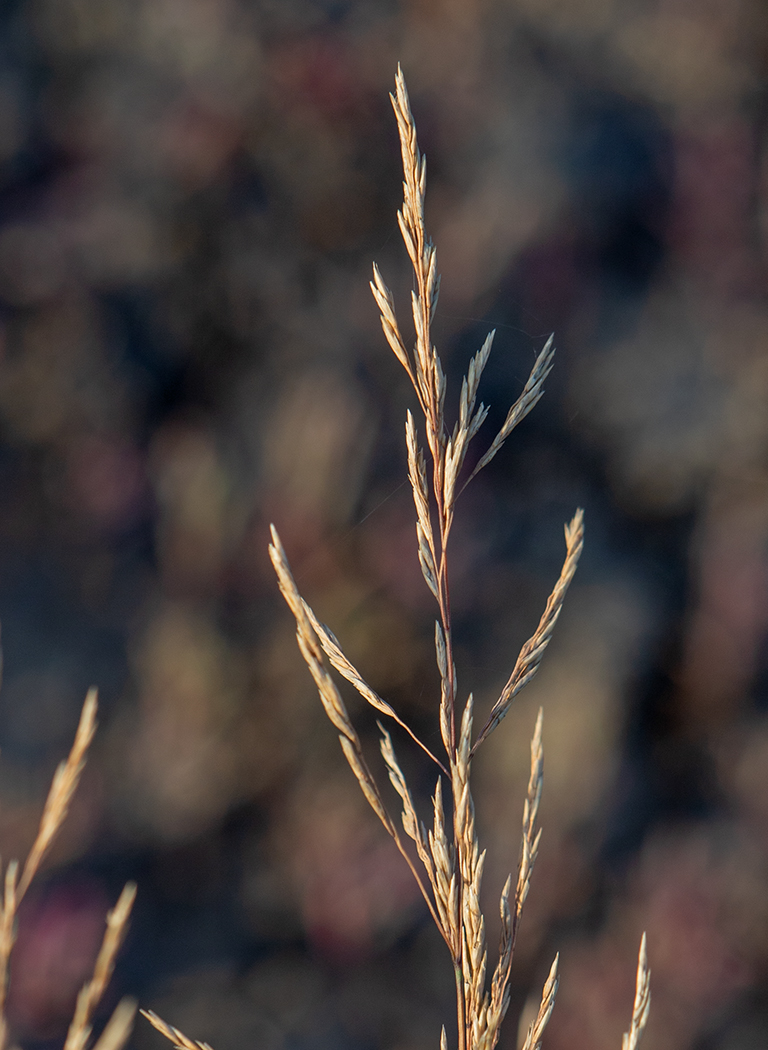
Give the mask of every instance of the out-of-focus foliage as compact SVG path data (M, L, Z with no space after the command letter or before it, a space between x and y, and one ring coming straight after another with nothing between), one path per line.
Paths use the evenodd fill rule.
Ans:
M537 704L545 704L544 836L521 935L513 1010L539 987L554 946L562 948L563 979L547 1047L617 1047L631 1006L636 940L646 926L654 986L648 1046L744 1049L766 1043L767 889L768 395L766 69L768 18L763 0L326 0L11 0L0 12L0 572L6 674L0 701L0 853L16 856L32 838L50 770L70 737L85 686L101 686L103 732L56 854L59 869L22 916L10 1011L20 1041L62 1036L77 984L65 959L93 962L92 920L128 874L140 883L133 934L117 981L182 1028L226 1050L248 1047L435 1047L452 981L402 865L365 813L300 661L266 561L267 522L276 521L303 590L371 684L416 724L436 705L430 600L418 569L400 434L409 392L384 343L367 284L374 255L403 301L410 280L393 217L400 195L396 132L387 99L397 61L403 62L430 170L427 219L444 277L434 332L451 380L494 325L497 344L480 394L501 422L551 329L559 351L544 400L460 504L452 548L459 684L489 710L558 573L562 523L577 503L586 506L588 550L540 680L519 698L477 768L490 900L515 857L531 730ZM412 784L422 776L418 757L397 745Z

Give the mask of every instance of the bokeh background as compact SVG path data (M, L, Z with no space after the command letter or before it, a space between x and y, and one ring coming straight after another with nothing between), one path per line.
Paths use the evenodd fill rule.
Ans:
M69 746L86 687L100 686L101 727L80 793L44 877L23 908L9 1009L15 1038L25 1047L59 1047L110 907L127 877L139 882L138 906L114 986L218 1050L420 1050L438 1045L439 1025L454 1018L451 966L401 862L359 794L311 686L266 556L268 522L276 521L302 590L369 680L429 740L437 738L431 600L420 577L402 444L404 411L415 399L383 339L367 284L375 257L406 316L410 279L394 216L400 198L399 153L387 94L401 60L429 167L427 216L444 279L435 330L456 405L461 374L490 327L498 334L480 396L493 407L477 448L490 441L552 329L559 349L546 397L462 499L452 551L459 682L487 710L538 618L563 556L562 523L584 505L588 547L541 673L477 760L476 807L489 854L486 881L491 951L499 887L516 863L529 740L539 703L545 707L544 837L523 926L502 1050L512 1050L558 948L563 978L546 1050L617 1049L630 1017L637 943L646 928L654 982L647 1050L751 1050L768 1044L768 18L764 0L5 0L0 9L0 597L5 667L0 706L0 851L5 859L29 847L52 770ZM397 736L397 747L426 814L433 775ZM163 1042L140 1020L133 1046L156 1050ZM375 747L371 714L351 699L363 736Z

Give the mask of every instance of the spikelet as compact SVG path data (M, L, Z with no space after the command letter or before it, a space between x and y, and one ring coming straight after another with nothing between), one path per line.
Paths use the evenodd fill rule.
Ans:
M574 576L583 548L584 536L583 511L579 508L570 523L565 526L566 556L560 576L548 600L538 626L531 638L523 645L512 672L473 747L474 752L505 717L514 698L535 676L560 614L566 593Z
M193 1041L177 1028L168 1024L152 1011L141 1009L141 1014L179 1050L213 1050L207 1042Z
M650 973L647 960L646 933L643 933L639 950L636 983L636 990L630 1030L622 1036L622 1050L637 1050L639 1043L647 1022L650 1010L651 995L650 990Z

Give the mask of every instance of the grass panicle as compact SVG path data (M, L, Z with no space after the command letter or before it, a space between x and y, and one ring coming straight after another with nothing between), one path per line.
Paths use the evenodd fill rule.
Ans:
M473 754L502 721L518 692L534 678L550 640L583 549L584 523L580 508L565 527L566 551L563 566L534 633L522 647L508 679L473 741L475 705L472 693L460 708L453 648L447 551L458 497L475 475L498 454L509 435L541 398L555 355L553 337L547 340L520 395L510 409L502 427L467 478L464 471L469 444L478 436L489 409L477 397L494 338L492 331L472 359L462 383L456 423L449 435L445 421L446 379L430 332L440 288L435 249L425 229L426 160L420 151L404 77L398 67L395 94L390 95L398 127L403 167L403 203L396 218L413 271L411 308L415 339L411 350L401 331L392 294L375 262L371 287L387 342L412 383L423 419L425 455L412 412L405 414L408 473L416 514L416 546L423 578L436 603L435 649L440 688L437 712L445 758L436 757L349 661L335 635L323 625L299 592L275 526L269 550L281 591L295 620L298 646L316 684L324 710L338 733L344 755L367 800L409 866L450 954L456 980L457 1050L494 1050L509 1003L511 968L517 934L541 838L537 820L543 777L542 710L538 714L531 746L530 775L523 813L522 842L516 884L509 875L500 897L501 932L499 954L489 982L485 919L479 906L485 857L478 840L470 783ZM402 832L414 843L418 866L389 813L330 670L349 682L366 703L401 727L438 768L430 830L421 821L388 730L379 722L381 755L392 786L400 800ZM633 1019L621 1050L636 1050L649 1010L648 974L643 936ZM537 1014L527 1033L523 1050L538 1050L554 1006L558 983L557 956L544 986ZM144 1016L180 1050L209 1050L208 1045L194 1042L150 1012ZM440 1035L441 1050L449 1050L445 1026Z
M457 420L449 436L445 422L446 381L439 355L431 340L431 325L440 290L435 248L425 231L426 162L418 147L415 124L402 71L398 69L392 103L398 126L403 166L403 201L397 220L414 275L411 305L415 336L413 351L409 351L398 322L392 294L374 262L371 287L387 342L411 380L423 417L427 458L420 446L416 421L409 410L405 418L408 473L415 507L417 551L423 577L436 602L435 649L440 682L439 725L446 760L435 757L350 663L334 635L319 620L297 591L279 536L273 526L270 552L282 592L296 620L298 644L317 685L326 713L340 734L343 750L364 794L411 867L434 920L451 954L456 982L458 1050L494 1050L509 1002L509 981L516 937L541 837L536 825L543 778L542 711L538 716L531 746L531 771L524 808L522 846L514 897L511 901L512 877L508 878L500 899L501 932L499 956L488 988L485 919L479 906L485 856L478 843L470 784L471 762L477 749L504 718L517 693L534 678L550 640L583 549L584 527L580 508L565 528L566 551L563 567L535 631L521 649L508 680L473 742L474 700L470 693L459 716L457 676L453 653L447 552L457 498L472 478L496 456L511 433L540 399L554 359L554 340L550 337L538 356L524 390L508 412L504 424L465 481L461 480L469 445L480 431L489 409L478 400L479 384L493 346L492 331L470 362L460 393ZM439 768L429 832L421 822L389 734L381 725L381 752L391 782L402 804L402 825L423 867L423 879L416 871L385 808L344 705L324 663L324 658L370 705L402 726ZM558 979L556 958L543 991L540 1009L527 1035L526 1050L537 1050L554 1005ZM647 1014L647 997L636 1002L634 1023L623 1050L634 1050ZM450 824L445 817L443 777L449 784L452 810ZM448 1047L444 1028L440 1046Z

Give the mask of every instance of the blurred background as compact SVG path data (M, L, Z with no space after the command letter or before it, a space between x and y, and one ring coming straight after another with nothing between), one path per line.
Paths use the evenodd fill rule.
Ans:
M438 1047L439 1025L454 1018L451 964L402 863L357 790L304 667L266 555L269 521L276 522L302 591L366 677L429 742L437 738L432 602L419 573L403 445L403 415L416 399L383 338L368 282L374 257L394 291L405 330L411 279L394 217L401 195L397 134L387 95L401 60L428 163L427 219L444 279L434 332L449 378L448 412L454 414L463 370L491 327L498 335L479 395L493 407L475 454L487 447L551 330L559 350L545 398L461 500L452 543L452 582L460 691L487 712L537 621L563 560L562 524L584 506L588 546L541 673L476 760L476 808L489 854L484 887L492 958L499 889L516 862L530 737L539 703L545 707L544 837L522 929L502 1050L514 1050L557 949L563 979L545 1050L617 1049L631 1014L637 942L646 928L654 983L647 1050L755 1050L768 1044L768 15L763 0L6 0L0 7L0 600L5 668L0 704L0 851L5 859L29 848L54 765L68 751L87 686L100 687L100 729L82 786L46 873L23 908L9 1006L15 1039L26 1048L61 1046L76 992L91 967L106 913L127 877L139 882L138 902L114 986L218 1050L419 1050ZM394 742L426 817L434 775L396 734ZM362 735L376 752L372 714L349 698ZM166 1044L140 1019L133 1046L154 1050Z

